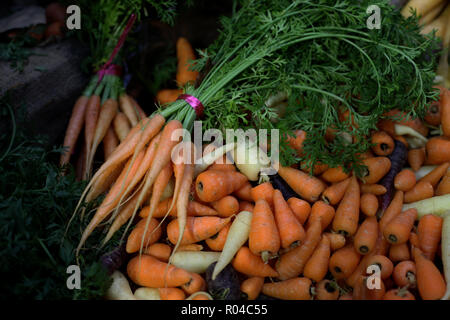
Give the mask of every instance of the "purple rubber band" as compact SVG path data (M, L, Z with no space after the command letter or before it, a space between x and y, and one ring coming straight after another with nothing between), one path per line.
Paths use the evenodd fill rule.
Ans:
M191 95L186 94L182 94L178 96L177 100L182 100L186 101L189 105L191 105L195 112L198 118L199 118L203 115L204 109L204 107L202 103L195 97Z

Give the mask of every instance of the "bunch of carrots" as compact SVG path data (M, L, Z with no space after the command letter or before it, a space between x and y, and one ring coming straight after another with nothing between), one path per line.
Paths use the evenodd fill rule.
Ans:
M129 169L131 182L142 167L149 168L154 181L149 204L138 209L138 219L126 241L126 251L133 256L127 266L127 278L140 287L133 293L128 286L129 298L171 300L189 299L210 300L205 272L212 263L216 263L212 276L213 280L230 264L240 276L240 290L247 300L257 299L261 294L283 300L426 300L449 299L450 260L450 91L440 87L440 100L431 104L424 120L381 120L377 129L370 136L373 147L363 157L368 170L362 178L340 168L317 167L312 174L296 166L279 168L278 174L294 193L289 195L269 181L254 184L229 161L226 154L202 171L195 170L195 166L172 159L161 163L160 152L170 147L164 143L159 153L151 140L146 152L140 151L141 158L153 158L149 166L146 161L121 171L121 178ZM300 154L305 135L298 131L291 143ZM125 215L119 224L124 223L133 211L126 206L118 215ZM169 122L156 139L164 140ZM153 175L154 167L162 168L158 175ZM204 158L208 155L207 146L202 154ZM169 182L175 177L175 187Z

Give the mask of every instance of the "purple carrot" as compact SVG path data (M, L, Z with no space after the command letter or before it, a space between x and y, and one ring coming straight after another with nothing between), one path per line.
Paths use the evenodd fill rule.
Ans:
M379 183L386 188L387 192L381 196L381 212L384 212L389 205L392 199L394 191L394 179L397 174L402 170L406 162L407 158L407 150L406 146L401 142L395 139L395 146L394 150L388 157L391 162L391 167L389 171L382 179Z
M111 274L116 270L118 269L124 264L128 257L128 255L126 251L126 245L127 244L123 243L117 247L109 253L105 253L104 255L100 257L100 261L102 264L108 271Z

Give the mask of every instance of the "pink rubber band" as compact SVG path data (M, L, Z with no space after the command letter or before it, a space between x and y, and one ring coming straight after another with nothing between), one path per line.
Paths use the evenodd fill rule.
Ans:
M178 96L177 100L183 100L187 102L194 110L198 118L199 118L203 115L204 109L204 107L202 103L195 97L191 95L186 94L182 94Z

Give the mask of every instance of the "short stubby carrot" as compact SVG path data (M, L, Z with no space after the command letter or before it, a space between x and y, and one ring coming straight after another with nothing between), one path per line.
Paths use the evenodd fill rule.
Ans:
M377 157L370 158L363 160L363 164L367 166L367 171L366 175L361 178L367 184L374 184L381 180L384 176L388 173L391 166L391 160L387 157L379 156Z
M252 202L246 201L240 201L239 204L239 212L246 211L253 212L254 208L254 204Z
M335 215L335 211L334 207L328 204L323 201L319 200L314 203L311 209L311 213L310 214L306 225L307 229L315 219L320 219L322 226L322 230L325 230L330 224L332 222Z
M436 188L438 184L441 179L446 173L447 172L449 167L450 167L450 162L447 162L440 165L439 165L426 175L419 180L419 182L428 182L434 187L432 188Z
M308 278L317 282L321 281L326 275L328 271L328 265L331 252L330 247L330 241L327 236L323 235L321 240L306 264L303 271L303 275Z
M416 182L416 178L415 174L412 170L408 169L404 169L401 171L395 176L394 181L394 187L398 190L400 190L406 192L410 190L415 186Z
M425 151L425 147L421 147L423 148L410 149L408 152L407 157L408 162L411 167L415 172L419 170L421 168L425 161L426 155Z
M204 291L206 288L206 281L200 274L192 272L190 273L192 280L187 283L182 285L181 287L184 292L189 295L193 294L200 291Z
M334 217L332 224L332 228L335 232L339 232L349 236L351 236L355 234L357 230L358 226L360 202L360 188L357 180L355 176L352 176L351 180L348 186L343 198L339 204Z
M314 298L317 300L338 300L339 296L339 290L335 284L330 280L326 279L322 280L316 284L315 289L315 293Z
M161 301L162 300L184 300L186 296L182 289L176 288L158 288L159 293Z
M407 286L411 288L416 288L416 274L417 272L415 262L411 260L406 260L402 261L395 265L392 275L395 284L400 287L404 287Z
M264 283L262 290L262 293L268 296L284 300L310 300L312 296L311 294L312 282L311 280L305 277L298 277L292 279L271 283Z
M340 167L330 168L326 170L326 171L322 173L321 178L330 183L336 183L344 180L348 178L350 174L349 172L345 172L343 168L344 167L338 166Z
M442 298L446 291L446 284L443 276L439 270L433 262L425 257L422 252L419 248L413 248L413 253L414 259L416 266L416 272L417 284L418 290L420 295L423 300L437 300Z
M419 221L417 228L417 233L421 250L423 251L424 256L433 261L439 245L441 239L443 222L443 218L432 214L429 214L422 217Z
M160 239L162 232L161 228L157 228L160 221L152 218L147 231L144 236L145 219L141 219L129 235L127 240L126 249L127 253L133 253L138 251L140 246L141 240L143 237L146 244L149 245L154 243Z
M450 138L442 136L437 136L429 139L426 145L426 163L432 165L436 165L444 163L450 161Z
M402 243L404 244L392 245L390 246L389 251L389 259L395 263L408 260L411 258L410 253L410 251L407 243Z
M256 203L258 199L264 199L272 208L273 204L273 197L274 189L271 183L269 182L265 182L261 184L252 188L251 191L252 200Z
M349 178L348 178L341 181L333 184L327 187L322 194L322 200L327 203L331 205L335 205L339 203L343 197L351 179Z
M269 277L277 277L278 273L268 264L264 262L260 256L252 253L248 247L242 246L238 251L232 261L232 265L235 270L239 272L248 276Z
M361 193L370 193L375 195L378 196L385 194L387 191L387 190L383 185L377 184L362 184L360 185L361 189Z
M205 202L209 202L216 201L236 191L244 185L248 180L246 176L241 173L237 172L233 172L213 170L206 170L198 175L195 182L195 189L197 194L201 200Z
M359 227L355 235L354 240L354 245L356 249L359 253L363 255L367 254L371 252L375 246L378 234L378 224L377 220L375 216L368 216Z
M393 138L387 133L384 131L375 131L371 136L371 143L375 145L373 147L372 145L372 150L376 155L381 156L385 156L389 155L393 152L394 148L395 147Z
M328 237L330 241L330 248L332 252L345 246L346 243L346 239L342 234L330 232L325 232L324 235Z
M444 195L450 193L450 170L447 170L446 174L444 175L442 179L439 183L435 191L435 195L438 196Z
M299 222L303 225L307 220L311 211L311 206L307 201L294 197L292 197L287 200L289 206Z
M404 193L404 202L407 203L415 202L433 197L434 193L434 191L433 187L431 183L426 181L420 181L416 183L416 184L412 189Z
M239 202L234 196L228 195L216 201L212 201L211 205L217 212L219 217L229 217L239 212Z
M367 264L367 266L375 265L379 268L380 272L380 278L384 280L390 277L393 271L394 267L394 266L392 262L389 258L384 255L373 255L368 259Z
M155 257L156 258L161 261L166 262L168 261L172 250L170 246L164 243L154 243L150 245L145 249L144 254L150 255Z
M401 213L403 205L404 194L403 191L398 190L394 195L394 196L389 205L382 215L380 220L379 221L379 227L381 232L383 232L386 225L395 217L399 214Z
M244 296L245 301L246 300L255 300L259 295L262 289L264 282L264 277L250 277L241 282L240 289Z
M222 251L225 244L227 238L228 232L231 226L231 223L229 223L216 234L205 240L206 243L211 250L216 251Z
M251 202L253 201L252 195L251 194L252 186L248 180L243 186L233 193L233 195L237 197L238 199Z
M278 173L294 191L304 199L310 202L317 201L322 193L326 187L326 185L323 181L300 170L289 167L280 166L278 172Z
M415 221L417 217L417 211L414 207L401 213L392 219L386 226L383 231L383 235L387 241L393 244L399 244L406 243L408 240Z
M335 279L342 279L346 278L351 275L358 265L360 259L360 255L355 249L353 244L349 244L334 252L331 256L329 260L329 270Z
M374 194L370 193L365 193L361 195L360 204L360 208L362 213L368 217L375 216L377 212L379 207L379 203L378 199Z

